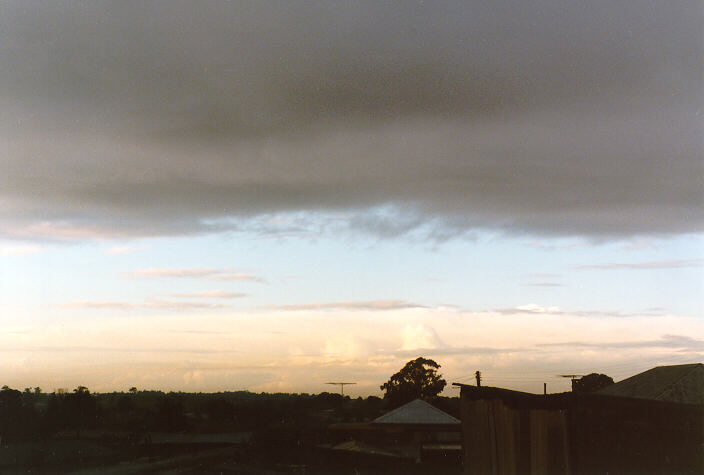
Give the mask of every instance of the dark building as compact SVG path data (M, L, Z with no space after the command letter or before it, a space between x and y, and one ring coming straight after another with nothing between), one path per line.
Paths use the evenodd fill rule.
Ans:
M704 404L704 364L700 363L691 364L662 366L656 367L599 390L599 394L633 398L692 404Z
M419 464L443 467L443 472L449 473L459 469L461 458L461 421L419 398L366 423L351 423L335 424L330 427L332 443L326 449L335 453L340 460L346 460L345 465L366 463L406 472Z
M689 401L702 401L701 364L653 368L596 393L569 393L538 395L498 388L455 384L461 387L461 413L463 436L464 473L517 474L611 474L618 473L697 474L704 473L704 404Z

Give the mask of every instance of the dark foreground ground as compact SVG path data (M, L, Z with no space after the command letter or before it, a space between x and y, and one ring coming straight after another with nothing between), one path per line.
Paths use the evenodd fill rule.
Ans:
M331 443L328 427L334 423L370 421L388 410L383 401L375 397L352 399L335 394L258 394L243 392L204 394L132 390L128 393L93 394L83 387L69 392L48 394L27 389L23 392L5 388L0 393L0 474L84 473L171 473L304 474L452 473L458 470L429 467L397 459L346 457L323 447ZM459 413L458 398L439 398L437 402L445 411Z
M303 449L298 453L283 453L280 447L255 446L250 442L235 442L247 434L232 433L228 434L212 434L199 437L187 437L182 434L153 434L154 441L150 444L127 445L111 441L83 439L58 439L36 444L30 443L9 444L0 448L0 473L7 474L21 473L128 474L140 473L161 474L350 474L414 473L460 473L459 468L445 468L439 472L437 465L429 466L407 462L376 460L342 460L330 452L319 448ZM189 442L188 438L196 439Z

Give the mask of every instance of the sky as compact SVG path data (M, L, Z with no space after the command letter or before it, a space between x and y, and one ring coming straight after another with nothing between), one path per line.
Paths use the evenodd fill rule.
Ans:
M475 370L483 371L484 384L537 392L569 389L563 374L605 373L619 380L656 365L704 361L704 12L699 1L383 2L301 2L69 1L0 1L0 373L10 387L73 388L81 384L99 392L136 388L206 392L230 390L305 392L337 391L329 381L357 382L344 390L354 396L381 395L379 386L413 357L434 358L447 382L472 383Z

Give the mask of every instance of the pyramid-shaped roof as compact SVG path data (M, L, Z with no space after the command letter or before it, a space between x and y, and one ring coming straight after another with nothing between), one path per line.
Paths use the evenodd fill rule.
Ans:
M460 420L455 418L441 410L420 399L416 399L408 403L375 419L371 424L384 424L437 425L460 424Z
M646 371L599 390L599 394L683 403L696 404L704 404L704 363L664 366L659 366Z

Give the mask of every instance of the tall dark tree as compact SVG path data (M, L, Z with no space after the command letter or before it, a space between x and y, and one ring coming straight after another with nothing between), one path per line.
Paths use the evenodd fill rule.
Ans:
M64 408L70 424L75 429L77 437L80 437L80 431L94 423L96 412L96 401L86 386L78 386L73 392L65 397L64 402Z
M21 427L22 417L21 411L22 407L22 395L20 391L12 389L6 385L0 391L0 441L13 437L18 428Z
M593 392L608 386L614 384L614 380L610 377L604 374L592 373L572 382L573 384L572 388L574 392Z
M437 371L441 366L433 360L420 357L410 361L398 372L391 376L388 382L380 386L384 392L384 399L387 400L392 407L397 407L418 398L425 399L429 399L438 395L446 385L446 382Z

